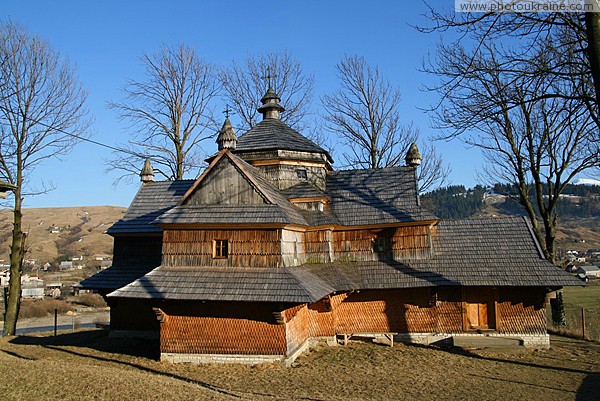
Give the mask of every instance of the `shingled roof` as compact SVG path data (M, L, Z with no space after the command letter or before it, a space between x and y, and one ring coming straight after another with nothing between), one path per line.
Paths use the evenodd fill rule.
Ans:
M342 225L350 226L431 220L436 220L437 217L420 207L415 174L415 169L407 167L393 167L389 168L333 171L327 175L326 188L326 193L331 200L331 210Z
M279 119L273 118L266 118L257 124L248 131L238 138L237 145L233 153L251 152L269 150L288 150L308 152L321 153L327 156L329 162L334 163L328 152L287 125Z
M162 228L152 224L156 218L166 211L175 206L186 192L193 184L195 180L180 180L176 181L150 182L143 185L139 190L131 204L123 217L107 230L108 234L112 235L136 233L162 233Z
M313 302L333 292L366 289L385 289L445 286L532 286L558 287L569 285L581 285L580 281L543 259L526 219L517 217L513 218L490 218L443 221L438 224L437 232L433 237L433 250L431 258L417 260L360 262L311 264L296 267L278 268L160 267L129 285L109 294L112 297L238 301L289 302Z
M258 302L277 302L306 303L315 302L335 290L310 273L298 269L278 268L263 268L201 267L194 268L186 267L159 267L143 277L124 287L111 293L109 297L117 297L151 299L196 300L231 301L240 300Z

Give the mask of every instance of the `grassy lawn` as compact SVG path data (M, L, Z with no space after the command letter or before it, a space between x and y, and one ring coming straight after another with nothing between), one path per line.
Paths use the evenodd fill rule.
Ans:
M565 334L581 336L582 332L582 315L581 310L583 307L586 311L586 337L600 342L600 283L593 283L584 287L565 287L563 290L563 296L567 321L567 326L564 330L558 327L558 331ZM550 312L548 309L548 321L550 321Z
M596 284L588 285L585 287L565 287L563 290L563 295L565 302L565 307L572 308L576 308L580 309L582 307L589 311L592 311L600 313L600 283Z
M321 346L298 359L293 367L287 368L274 364L252 366L234 365L196 365L162 363L154 360L157 343L109 339L105 331L91 330L50 337L28 337L0 338L0 373L6 380L0 381L1 398L7 400L57 399L64 400L316 400L324 401L393 400L596 400L600 391L600 344L554 337L552 349L517 355L502 354L490 355L456 350L398 344L392 347L354 341L345 347Z

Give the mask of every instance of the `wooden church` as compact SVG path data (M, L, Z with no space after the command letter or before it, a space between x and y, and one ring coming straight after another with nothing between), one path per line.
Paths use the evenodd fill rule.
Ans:
M227 118L217 140L219 150L201 176L195 180L154 182L150 162L142 168L142 186L125 215L107 231L114 237L113 266L81 282L82 286L102 293L110 307L111 335L146 335L160 338L160 359L178 362L237 362L292 361L317 340L335 341L358 335L427 344L450 340L455 336L510 337L529 347L549 347L544 306L547 294L565 285L580 285L577 281L545 260L527 219L521 217L441 220L420 206L415 172L422 159L414 144L406 155L406 167L334 171L329 153L282 122L278 114L284 110L276 93L270 88L261 100L262 121L238 138Z

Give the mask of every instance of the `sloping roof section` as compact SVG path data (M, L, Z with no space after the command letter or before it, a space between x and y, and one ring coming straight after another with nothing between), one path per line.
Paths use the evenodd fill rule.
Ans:
M113 266L110 267L97 273L92 276L81 281L78 286L87 289L112 291L122 287L132 282L148 273L149 269L147 268L132 266L133 267L123 266Z
M288 150L319 153L326 155L329 161L333 164L333 160L328 152L287 125L279 119L273 118L265 118L244 134L238 138L237 145L234 153L250 152L268 150Z
M314 264L285 268L160 267L130 284L110 294L109 297L119 297L151 299L208 300L270 302L314 302L333 292L367 289L384 289L451 286L531 286L558 287L572 285L582 285L580 281L542 258L525 218L487 218L483 219L441 221L433 238L434 256L429 259L399 261L386 261Z
M390 168L334 171L327 175L327 194L331 201L331 210L342 225L351 226L419 221L424 220L437 220L436 216L420 207L417 190L417 186L414 169L407 167L392 167Z
M159 267L143 277L126 286L111 293L109 297L119 297L149 299L236 301L240 300L258 302L279 302L302 303L315 302L335 290L310 273L283 268L238 268L200 267L196 268L174 267Z
M108 234L113 235L135 233L162 233L162 228L151 224L158 216L176 205L181 198L192 185L195 180L181 180L179 181L172 181L152 182L144 184L139 190L131 204L123 217L107 230Z

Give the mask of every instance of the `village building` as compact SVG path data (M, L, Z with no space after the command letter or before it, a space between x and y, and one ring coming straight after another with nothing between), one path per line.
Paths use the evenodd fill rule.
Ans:
M209 159L210 164L198 179L155 182L150 162L145 163L141 176L143 184L123 218L107 230L114 238L113 266L81 282L81 287L96 290L106 298L110 307L112 335L148 335L160 338L160 353L163 360L195 362L238 362L291 361L319 338L332 342L355 335L385 336L395 340L427 344L450 340L455 336L485 336L514 338L527 347L549 347L545 311L546 294L567 285L581 285L580 281L545 260L527 219L521 217L441 220L420 206L415 170L422 160L415 145L407 152L406 166L376 169L335 170L329 153L282 122L278 114L284 111L277 94L270 88L262 99L263 120L238 139L227 117L217 139L219 152Z

